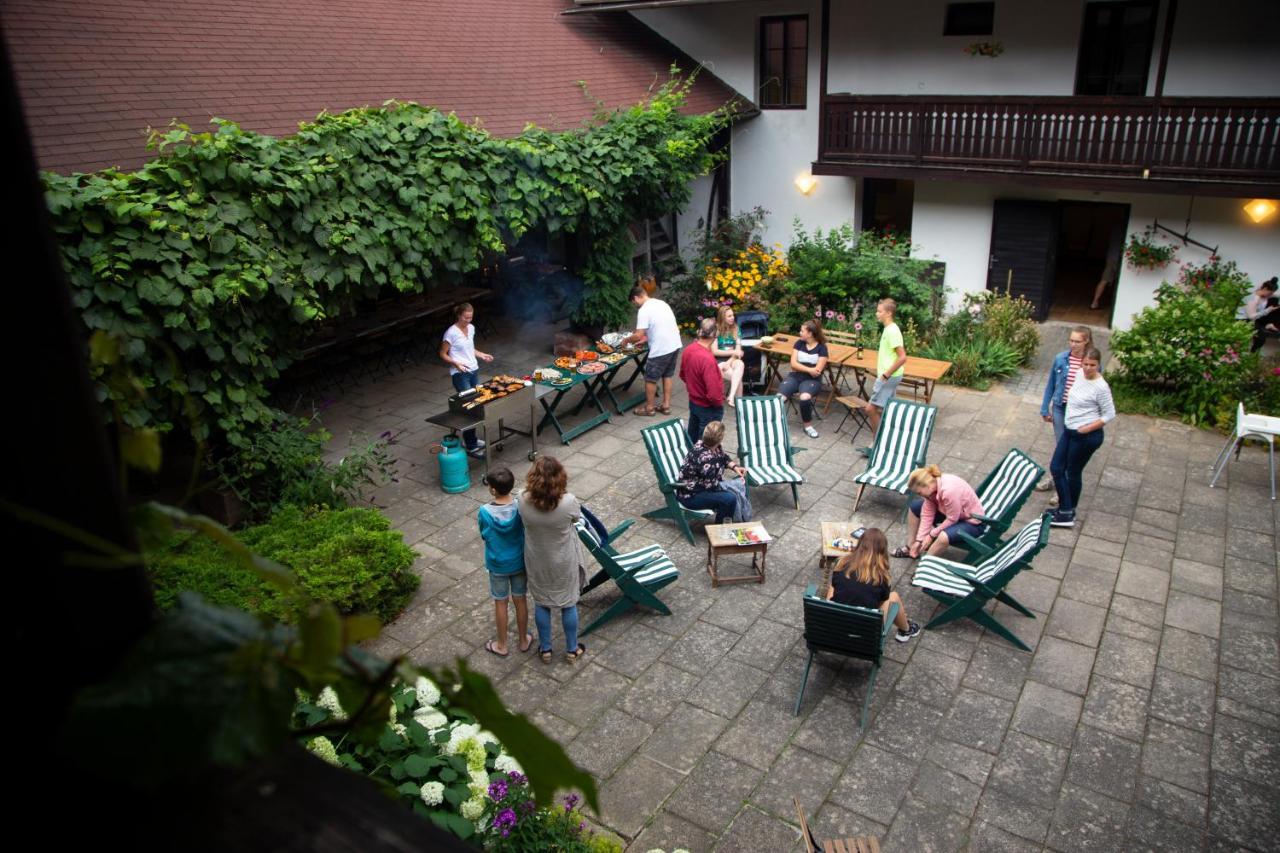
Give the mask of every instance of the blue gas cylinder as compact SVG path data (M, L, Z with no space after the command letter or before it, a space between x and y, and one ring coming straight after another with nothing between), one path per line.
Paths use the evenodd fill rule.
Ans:
M441 450L438 456L442 490L447 493L458 493L466 491L471 487L467 455L456 436L449 436L441 439Z

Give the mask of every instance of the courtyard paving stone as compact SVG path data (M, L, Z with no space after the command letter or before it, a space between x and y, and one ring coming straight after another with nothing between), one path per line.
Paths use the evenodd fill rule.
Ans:
M682 573L661 595L672 616L636 609L586 636L587 658L572 666L558 653L551 667L529 654L500 659L482 650L494 627L474 513L487 496L474 463L472 488L454 496L441 493L431 446L440 436L421 419L444 408L451 388L442 366L424 364L344 392L323 418L340 456L348 433L394 433L400 476L372 496L418 555L412 569L423 581L410 606L367 648L437 666L461 657L492 679L504 702L539 725L596 778L602 798L598 824L621 835L629 849L802 850L791 797L799 796L819 838L873 834L886 850L1275 850L1280 829L1280 620L1277 609L1279 506L1271 505L1259 450L1248 447L1215 490L1207 488L1208 466L1221 445L1219 437L1181 424L1122 414L1107 430L1107 442L1086 471L1079 527L1052 531L1049 545L1009 589L1036 618L996 605L992 614L1033 649L1025 653L972 622L952 623L886 649L865 732L857 726L870 670L865 663L817 656L799 715L792 712L806 660L800 593L818 578L818 521L883 527L894 545L904 539L900 497L872 491L852 514L853 476L864 464L834 416L818 422L818 440L793 432L805 478L797 513L785 488L753 489L756 512L774 535L766 582L710 589L701 530L690 545L672 524L641 518L661 504L639 434L652 420L620 415L566 446L540 435L539 448L566 463L572 489L610 525L637 519L618 547L663 544ZM985 393L939 387L930 460L976 483L1012 445L1048 464L1053 434L1037 415L1044 372L1057 346L1048 346L1032 369ZM493 372L522 372L545 360L551 327L504 328ZM910 583L913 563L894 559L891 574L911 618L924 625L939 610ZM511 438L495 461L524 477L528 441ZM583 625L618 598L606 586L583 597ZM1037 494L1023 507L1022 523L1044 511L1046 495ZM672 414L688 413L679 381ZM1047 324L1043 331L1065 339L1064 327ZM737 447L732 415L725 446Z

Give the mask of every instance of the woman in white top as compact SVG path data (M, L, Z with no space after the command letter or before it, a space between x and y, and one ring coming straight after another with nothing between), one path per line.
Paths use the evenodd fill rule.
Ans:
M1104 425L1114 419L1116 412L1109 386L1100 373L1100 351L1091 346L1084 351L1079 374L1068 393L1063 432L1050 463L1059 502L1050 524L1056 527L1074 527L1076 511L1081 492L1082 472L1091 457L1104 442Z
M460 392L479 386L478 361L492 362L493 355L477 350L474 345L475 328L472 324L474 309L470 303L462 303L455 307L455 322L445 331L439 351L440 358L450 366L451 379L456 391ZM476 437L475 430L467 430L462 434L468 452L475 453L483 448L483 443Z

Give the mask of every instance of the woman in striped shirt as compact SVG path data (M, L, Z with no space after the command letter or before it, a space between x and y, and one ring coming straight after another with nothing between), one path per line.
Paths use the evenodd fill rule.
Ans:
M1051 463L1051 470L1060 503L1051 520L1052 527L1074 527L1076 511L1081 492L1082 472L1091 457L1104 442L1104 425L1114 419L1116 413L1109 386L1099 371L1101 355L1098 349L1091 346L1085 352L1081 361L1080 375L1074 380L1068 393L1063 432L1055 450Z

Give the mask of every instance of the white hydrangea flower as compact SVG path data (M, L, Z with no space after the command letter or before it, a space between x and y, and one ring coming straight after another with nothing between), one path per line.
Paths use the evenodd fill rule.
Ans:
M341 706L340 702L335 690L330 686L326 686L321 692L316 702L318 706L328 711L335 720L343 721L348 718L346 713Z
M515 772L523 774L523 769L517 760L505 752L499 755L495 762L495 769L500 772L507 773Z
M420 796L425 805L430 806L439 805L443 800L444 785L436 780L422 785L420 791Z
M340 761L336 749L331 741L327 737L319 736L309 741L307 747L312 753L326 762L336 766L340 766Z
M470 786L474 794L478 788L482 795L487 792L490 781L488 772L483 769L469 769Z
M415 689L419 705L425 707L435 706L440 701L441 695L438 687L428 678L421 676L415 681Z
M445 753L451 755L458 754L466 750L467 746L470 742L480 743L477 737L479 730L479 726L475 724L455 723L451 730L449 742L444 746Z
M476 735L477 739L483 744L492 743L501 747L501 744L497 738L491 731L481 729Z
M459 812L463 818L473 822L479 819L483 813L485 807L485 803L483 799L478 797L474 797L463 802L459 808Z
M392 726L393 731L402 739L408 739L409 734L406 726L398 723L393 723Z
M416 709L413 715L414 719L425 728L432 731L444 728L448 723L448 719L445 714L433 708L427 707Z

